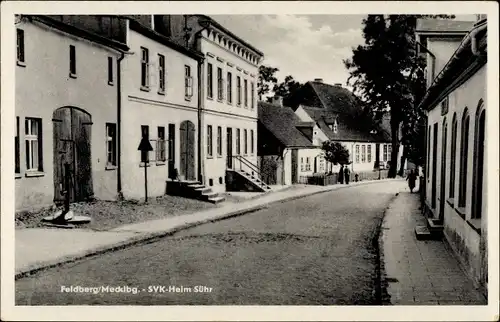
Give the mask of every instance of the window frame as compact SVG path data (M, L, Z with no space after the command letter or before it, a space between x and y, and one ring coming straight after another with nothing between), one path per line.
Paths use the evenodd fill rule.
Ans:
M117 166L117 148L116 143L117 135L116 128L117 130L116 123L105 122L106 146L106 168L108 169L113 168ZM111 136L110 133L110 128L112 131ZM110 149L110 142L111 144L111 152ZM111 163L110 160L110 153L111 155Z
M452 200L455 196L456 171L456 158L457 154L456 152L457 142L457 138L458 122L456 113L455 112L452 121L451 149L450 166L450 175L449 192L448 197Z
M107 58L108 64L108 85L114 86L114 79L113 66L114 62L113 61L113 57L109 56Z
M70 78L75 78L77 77L76 62L76 48L74 45L70 45L69 48L69 74Z
M157 164L163 164L167 161L166 152L166 133L165 126L158 126L157 129L156 153L156 160Z
M251 141L251 148L250 146L251 151L251 155L254 155L254 150L255 152L254 146L255 142L254 141L254 130L252 129L250 130L251 136L250 135Z
M466 109L463 115L461 125L461 146L460 153L459 184L458 207L466 207L467 201L467 176L469 160L469 145L470 123L470 117L468 109Z
M366 145L362 144L364 145L361 145L361 163L366 163Z
M213 158L213 130L212 125L207 125L207 157L209 158Z
M150 84L149 65L150 67L149 58L149 49L145 47L140 47L141 49L141 77L140 75L141 81L141 90L149 91L150 89Z
M241 107L242 103L242 93L241 80L241 76L239 75L236 76L237 82L237 106L240 107Z
M357 144L355 146L355 163L360 163L360 146L361 145Z
M185 74L184 86L185 88L185 100L186 100L190 101L193 96L193 78L191 72L191 67L190 65L186 65L184 66Z
M219 126L217 128L217 155L218 157L222 157L223 153L221 152L223 151L222 146L222 128L223 127Z
M245 156L248 155L248 130L246 129L244 129L244 154Z
M227 71L226 76L227 74L227 94L226 96L228 104L232 105L233 102L232 97L232 73L231 71Z
M17 52L16 55L17 65L22 67L26 67L25 44L25 36L24 29L16 28L16 48Z
M244 107L247 108L248 108L248 81L247 79L243 79L243 84L244 84L243 88L244 92Z
M165 95L166 91L166 63L165 56L162 54L158 54L158 78L159 76L158 83L158 94L163 95Z
M213 64L209 62L207 64L207 98L209 99L213 99Z
M219 66L217 66L217 100L221 102L224 100L224 86L223 69Z
M373 145L369 144L367 146L367 163L371 163L372 162L371 158L372 160L372 152L371 150L372 146Z
M236 130L236 155L241 155L241 132L239 128L237 129Z
M39 172L43 172L43 141L42 120L41 118L29 117L25 117L25 134L24 138L26 151L26 172L29 173ZM31 131L33 122L37 125L36 132L34 135ZM30 142L36 142L36 158L33 152L33 146ZM35 165L35 158L37 163Z
M254 109L255 107L255 86L253 81L250 82L251 86L251 109Z

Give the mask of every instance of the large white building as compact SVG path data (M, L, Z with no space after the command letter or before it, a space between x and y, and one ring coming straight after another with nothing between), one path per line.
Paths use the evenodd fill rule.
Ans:
M417 36L422 48L421 52L427 56L427 74L429 86L420 106L427 110L427 146L426 185L424 209L430 231L437 232L441 231L457 255L463 267L486 295L488 282L487 218L486 187L487 170L485 166L485 158L488 139L485 134L487 101L486 96L487 50L487 29L486 18L481 15L476 23L468 22L429 20L420 20L417 26ZM417 237L427 234L425 227L417 227Z

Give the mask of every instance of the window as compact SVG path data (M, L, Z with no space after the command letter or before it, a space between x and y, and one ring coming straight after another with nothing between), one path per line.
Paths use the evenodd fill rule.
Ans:
M251 148L251 154L254 154L254 130L251 130L251 145L250 150Z
M333 125L332 131L336 134L338 131L338 126L337 121L336 119Z
M355 162L358 163L360 162L360 149L359 145L356 145L355 148Z
M304 172L305 170L304 160L302 156L301 159L301 163L300 161L301 165L301 172Z
M193 95L193 78L191 75L191 66L187 65L185 65L185 97L186 99L190 99Z
M241 151L240 150L240 129L237 129L236 134L236 155L240 155Z
M108 83L109 85L113 85L113 78L114 80L113 73L113 59L112 57L108 57Z
M15 173L20 173L20 147L19 128L19 117L16 117L16 123L15 142Z
M213 68L211 63L208 63L207 68L208 68L207 73L207 97L209 98L213 98L213 73L212 68Z
M473 204L471 215L472 219L479 219L482 217L483 185L484 157L484 150L485 128L485 111L482 107L482 102L481 101L476 114L476 125L475 142L474 165L474 171L473 196L472 200Z
M218 96L218 100L222 101L224 93L223 92L223 79L222 68L218 67L217 70L217 82Z
M42 126L41 119L37 118L26 118L25 123L25 132L26 154L26 171L43 171L42 160Z
M461 142L460 161L461 159L459 178L459 194L458 207L465 207L466 203L467 174L468 160L468 153L469 123L469 118L468 111L466 110L462 119L461 132Z
M241 77L239 76L237 76L237 105L240 106L242 101L241 84Z
M159 125L158 130L158 134L156 144L156 160L160 162L165 162L166 160L166 148L165 131L165 127Z
M255 105L255 95L254 90L255 92L254 86L254 82L251 82L251 108L254 109Z
M248 142L247 133L247 129L244 129L244 154L247 155L248 153Z
M158 55L158 70L159 76L158 74L159 80L159 84L158 93L163 94L165 93L165 58L163 55L159 54Z
M229 72L227 74L227 102L230 104L232 104L232 74L233 73Z
M24 34L24 30L20 29L17 29L17 62L22 65L25 61L25 47Z
M455 184L455 179L456 173L455 175L456 167L456 157L457 135L457 125L456 113L455 113L452 120L452 132L451 141L452 139L451 146L450 178L449 195L450 198L454 198Z
M371 163L371 157L372 157L371 153L371 149L372 147L370 143L368 146L367 144L367 162L370 163Z
M390 145L386 144L384 144L383 147L383 161L386 162L390 160L390 155L389 148L390 150Z
M246 79L244 81L244 106L247 107L248 107L248 83Z
M76 76L76 55L75 46L71 45L70 46L70 76Z
M106 123L106 155L107 153L106 164L108 166L115 166L117 165L116 144L116 124L114 123Z
M390 161L391 161L392 157L392 146L393 145L389 144L388 145L387 151L388 150L387 156L387 160Z
M367 146L363 145L361 147L361 162L364 163L366 162L366 147Z
M210 125L209 125L207 127L207 155L208 157L212 157L213 155L213 148L212 143L213 138L212 134L213 134L212 130L212 126Z
M310 159L308 156L306 159L306 171L310 171L311 169Z
M149 87L149 52L147 48L141 47L141 88L148 89Z
M222 156L222 128L219 126L218 125L217 132L217 152L218 156Z
M141 125L141 139L144 139L149 141L149 126L145 125ZM149 161L148 156L149 158L149 151L141 151L141 162L145 162Z

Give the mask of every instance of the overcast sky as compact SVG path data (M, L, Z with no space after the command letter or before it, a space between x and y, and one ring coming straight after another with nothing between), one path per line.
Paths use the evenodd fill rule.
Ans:
M366 15L215 15L211 16L234 33L260 50L265 54L264 64L279 68L278 79L282 81L286 75L291 75L300 82L304 82L318 78L323 78L324 82L332 84L337 83L345 84L349 75L343 63L343 59L352 58L352 48L363 43L362 30L362 20ZM459 15L456 20L474 20L474 15L466 16Z

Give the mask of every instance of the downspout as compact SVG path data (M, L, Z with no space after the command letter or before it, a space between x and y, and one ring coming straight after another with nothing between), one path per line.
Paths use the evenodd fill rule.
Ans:
M118 200L123 200L122 184L121 175L121 62L125 56L125 52L121 52L121 56L117 60L117 194Z

